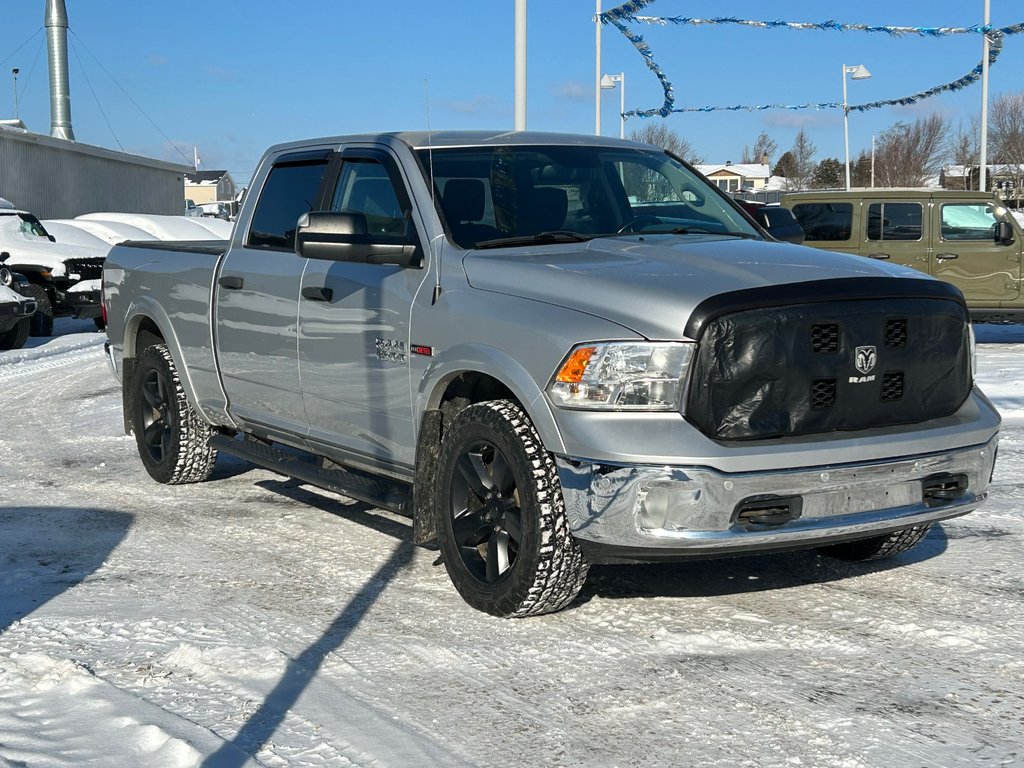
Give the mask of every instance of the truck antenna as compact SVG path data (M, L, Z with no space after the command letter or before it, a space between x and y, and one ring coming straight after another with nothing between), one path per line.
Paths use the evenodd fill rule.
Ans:
M425 110L428 146L428 160L431 201L435 212L437 212L435 183L434 176L432 138L430 125L429 104L429 79L424 79L425 91ZM441 269L441 255L443 247L435 249L435 284L433 290L431 304L436 304L442 292L440 281Z

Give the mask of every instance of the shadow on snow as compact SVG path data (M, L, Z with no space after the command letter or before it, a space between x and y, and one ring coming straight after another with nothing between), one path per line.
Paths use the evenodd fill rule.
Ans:
M942 526L935 524L923 541L910 551L887 559L856 563L820 555L813 550L809 550L754 556L692 560L680 562L636 565L594 565L580 599L585 601L595 596L606 598L667 597L679 598L717 596L779 590L812 584L832 582L893 569L928 560L942 554L948 546L948 537Z
M0 511L0 632L52 599L83 581L100 567L126 535L132 524L133 515L104 509L61 507L9 507Z

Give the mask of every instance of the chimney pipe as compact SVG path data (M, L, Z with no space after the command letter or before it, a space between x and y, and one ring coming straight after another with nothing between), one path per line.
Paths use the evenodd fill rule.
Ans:
M71 123L71 119L67 40L68 18L64 0L47 0L45 18L48 46L51 117L51 136L71 141L75 140Z

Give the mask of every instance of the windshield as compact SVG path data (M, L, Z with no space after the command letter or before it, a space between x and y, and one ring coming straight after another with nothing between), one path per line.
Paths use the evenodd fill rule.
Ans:
M455 243L464 248L506 245L506 239L559 242L633 233L761 237L743 215L691 170L664 152L638 149L567 146L531 146L526 145L418 150L422 165L428 177L432 170L439 211Z
M10 222L12 227L9 231L14 231L15 223L17 232L28 237L35 237L48 238L49 235L39 220L33 214L18 212L0 213L4 218L5 223Z

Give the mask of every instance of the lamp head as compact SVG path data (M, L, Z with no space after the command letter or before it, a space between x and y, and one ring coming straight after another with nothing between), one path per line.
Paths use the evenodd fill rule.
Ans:
M855 66L850 66L845 68L845 71L850 75L852 80L861 80L870 79L872 76L869 70L864 65L857 65Z
M602 76L600 83L600 87L603 89L613 89L615 88L619 78L616 76L612 76L606 74Z

